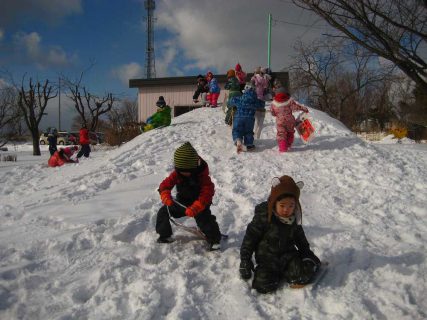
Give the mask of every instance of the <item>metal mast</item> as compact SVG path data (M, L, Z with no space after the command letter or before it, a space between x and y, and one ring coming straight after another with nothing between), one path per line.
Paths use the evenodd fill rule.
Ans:
M146 27L147 35L146 58L145 71L147 79L156 78L155 64L154 41L154 20L155 0L145 0L144 3L145 8L147 11L147 22Z

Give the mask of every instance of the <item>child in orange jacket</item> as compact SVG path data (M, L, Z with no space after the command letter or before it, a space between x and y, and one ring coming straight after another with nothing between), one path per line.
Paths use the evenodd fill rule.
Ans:
M79 161L77 159L72 161L71 157L77 150L78 149L77 145L72 147L68 147L57 151L52 155L48 161L48 166L51 167L55 167L64 165L66 163L75 163Z

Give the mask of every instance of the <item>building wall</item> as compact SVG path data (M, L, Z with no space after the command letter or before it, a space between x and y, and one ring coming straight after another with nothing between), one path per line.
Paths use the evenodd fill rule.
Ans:
M166 102L172 109L172 116L174 113L173 108L178 105L189 106L196 105L192 99L196 86L194 85L186 85L178 86L167 86L157 87L153 86L149 87L140 87L138 94L138 119L140 122L145 120L157 110L156 103L158 100L159 96L163 96ZM222 89L219 97L218 102L222 103L224 99L225 90Z

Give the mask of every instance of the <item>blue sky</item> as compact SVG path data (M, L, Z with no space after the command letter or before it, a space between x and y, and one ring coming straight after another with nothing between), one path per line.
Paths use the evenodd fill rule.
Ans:
M0 82L10 82L10 76L19 83L23 76L56 81L59 75L75 81L85 69L83 82L91 92L100 95L107 92L132 99L136 98L137 90L128 88L128 80L132 78L142 78L145 61L146 36L144 18L146 14L141 0L1 0L0 8ZM291 60L293 43L298 39L313 40L326 30L322 21L284 0L197 0L156 0L155 49L157 77L205 74L209 69L215 73L224 73L239 61L248 72L259 66L265 66L267 62L267 18L269 13L273 14L271 67L276 71L287 67ZM53 101L45 123L57 119L57 102ZM67 122L71 116L64 114L63 124ZM66 106L68 102L65 97L61 100ZM71 112L72 108L63 107Z

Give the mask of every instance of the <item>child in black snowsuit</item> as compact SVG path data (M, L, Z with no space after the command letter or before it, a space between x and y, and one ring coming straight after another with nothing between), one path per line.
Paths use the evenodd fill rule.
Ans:
M165 179L161 183L158 190L162 201L164 205L158 210L156 225L156 232L159 234L158 243L168 243L173 241L172 237L172 230L169 218L169 214L175 218L180 218L185 216L194 217L199 228L205 234L210 246L210 250L220 250L220 245L221 235L218 224L215 216L211 214L210 208L214 192L214 185L210 178L208 165L197 153L190 143L186 142L177 149L174 154L174 160L175 170ZM175 185L177 190L176 201L172 198L171 192Z
M248 226L240 250L241 261L240 266L240 274L243 279L250 279L254 269L254 276L252 287L262 294L275 291L283 280L293 284L306 284L312 280L320 265L320 261L311 250L301 224L302 213L299 201L300 189L291 177L285 175L274 179L270 195L267 201L257 205L253 219ZM255 253L256 269L252 261L252 254Z

